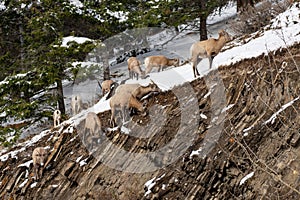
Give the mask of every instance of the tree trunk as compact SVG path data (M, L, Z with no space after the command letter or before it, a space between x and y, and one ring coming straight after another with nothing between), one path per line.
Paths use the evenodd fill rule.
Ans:
M104 60L103 65L104 63L103 79L104 80L109 80L110 78L110 69L109 65L108 58L109 57L105 56L103 62Z
M200 41L203 40L207 40L207 27L206 20L206 16L200 15Z
M62 80L58 80L56 81L57 85L57 94L58 108L61 112L62 116L63 115L65 114L65 107L64 100L63 89Z
M200 16L199 14L200 22L200 41L202 40L206 40L207 38L207 26L206 22L207 18L206 9L206 2L204 1L200 1Z
M19 25L19 35L21 50L20 54L21 58L21 60L20 64L23 71L27 71L27 68L24 68L25 65L24 64L24 40L23 36L24 32L23 24L21 22Z

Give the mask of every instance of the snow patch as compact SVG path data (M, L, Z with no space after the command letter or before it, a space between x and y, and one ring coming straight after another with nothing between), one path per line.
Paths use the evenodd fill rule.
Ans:
M25 186L28 181L28 179L25 179L19 186L19 188L21 188Z
M130 133L130 129L126 128L128 127L122 126L121 128L121 132L126 133L124 134L129 134Z
M93 41L90 39L85 37L81 37L67 36L68 37L64 37L62 41L61 47L69 47L68 43L71 42L75 42L79 44L81 44L88 41Z
M155 186L156 182L157 181L158 181L166 175L164 173L163 175L156 179L156 177L154 177L154 178L150 180L145 183L145 188L146 186L147 190L144 195L145 196L149 195L152 191L150 190Z
M30 187L31 188L33 188L37 186L37 182L35 182L31 184Z
M22 164L18 165L18 167L23 167L23 166L29 169L31 163L32 165L33 161L34 160L30 160Z
M145 185L147 188L147 190L144 196L146 196L150 194L151 192L151 190L156 183L154 180L157 178L155 176L154 178L146 182Z
M123 22L127 20L128 20L128 16L129 12L119 11L114 12L109 10L107 10L107 13L110 15L115 17L119 19L119 22Z
M87 164L87 162L86 162L88 158L85 159L79 162L80 167L81 167Z
M201 113L200 116L202 119L207 119L207 116L205 114Z
M262 35L259 31L252 34L253 38L248 43L244 44L236 44L238 46L219 53L215 58L213 64L215 66L228 65L233 64L247 58L253 58L284 47L288 47L300 41L300 34L298 34L298 31L294 31L299 29L299 23L293 23L295 22L299 22L300 8L299 10L294 4L292 7L276 17L273 21L273 26L265 26L265 30ZM260 34L260 37L254 38L254 36Z
M243 185L246 181L252 177L253 177L254 173L255 172L252 172L250 173L243 178L241 180L239 185Z
M76 159L76 163L77 163L82 159L83 155L81 156Z
M202 150L203 149L199 149L195 151L192 151L191 155L190 153L190 158L191 158L196 155L199 155Z
M76 6L74 7L82 8L83 6L82 2L81 2L78 0L70 0L70 2L69 0L70 4Z
M6 8L5 3L6 2L2 1L0 3L0 10L5 10Z
M73 126L69 126L68 128L63 131L63 133L73 133L74 131L74 127Z
M233 104L231 104L229 105L223 109L222 110L221 112L223 112L221 113L225 112L230 109L235 105Z

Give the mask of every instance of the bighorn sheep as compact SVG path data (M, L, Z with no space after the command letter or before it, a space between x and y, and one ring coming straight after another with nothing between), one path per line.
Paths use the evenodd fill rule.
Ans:
M111 86L115 83L114 82L113 80L105 80L100 84L102 85L98 85L101 87L102 91L102 93L103 95L107 93L111 90Z
M99 118L96 113L92 112L89 112L86 117L85 122L83 138L83 140L86 144L88 146L89 150L92 150L95 145L97 145L98 141L99 140L102 133L102 129L101 122Z
M152 92L161 92L161 90L151 79L151 81L147 86L143 86L137 83L135 84L125 84L121 85L117 88L115 93L117 94L120 93L124 94L125 93L130 93L139 100L146 95Z
M59 110L55 110L53 114L54 126L54 128L58 126L60 124L61 118L61 111Z
M178 67L179 65L179 60L178 58L172 59L170 59L164 56L160 55L156 56L151 56L147 57L144 61L146 70L145 73L146 74L150 73L153 67L157 67L159 72L165 68L169 66L173 66Z
M47 150L43 147L38 147L34 149L32 155L33 163L33 167L35 176L35 180L37 180L42 176L43 172L43 167L48 157L48 150Z
M82 101L81 96L77 95L74 95L71 100L71 107L73 115L75 115L79 113L82 109L83 104Z
M102 91L102 94L103 96L107 94L106 99L106 100L110 98L113 94L115 89L117 88L119 84L116 82L112 80L105 80L100 84L99 80L98 83L98 84Z
M126 93L124 94L121 93L113 95L110 100L111 113L111 117L110 122L112 126L115 126L116 121L115 116L116 109L120 109L121 111L122 116L122 120L123 124L125 122L127 118L127 114L126 109L133 108L137 109L138 111L143 113L145 109L140 101L139 101L134 97L133 97L131 93Z
M125 84L120 86L114 95L110 100L111 114L111 119L110 121L112 126L114 126L116 121L115 118L115 113L116 109L121 109L123 124L127 118L127 114L126 109L134 108L143 113L145 109L143 105L139 100L140 99L144 96L152 92L159 92L161 91L156 84L152 82L147 86L142 86L138 84ZM145 112L144 115L146 114Z
M218 39L212 38L210 38L206 40L197 42L192 45L190 49L191 59L194 76L195 77L200 75L197 69L197 64L204 58L208 58L209 60L209 68L211 68L214 57L219 53L222 48L227 42L231 40L231 38L229 34L224 30L220 30Z
M127 61L129 74L129 78L133 79L135 76L137 80L139 77L144 78L145 74L145 72L140 68L141 62L135 57L129 57Z

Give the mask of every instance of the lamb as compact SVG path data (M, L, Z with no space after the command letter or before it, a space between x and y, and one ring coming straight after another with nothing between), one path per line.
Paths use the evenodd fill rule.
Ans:
M169 66L173 66L178 67L179 65L179 60L178 58L172 59L170 59L164 56L160 55L156 56L150 56L145 59L145 62L144 60L146 70L145 73L146 74L150 73L153 67L157 67L159 72L165 68Z
M227 42L231 40L231 38L229 34L224 30L220 30L218 39L210 38L206 40L197 42L192 45L190 49L191 59L194 76L195 78L200 75L197 69L197 64L204 58L208 58L209 60L209 67L211 70L212 65L212 62L215 56L219 53L222 48Z
M117 88L115 92L116 94L121 93L132 93L133 96L139 100L146 95L152 92L161 92L161 89L151 80L150 84L146 85L148 86L143 86L137 83L135 84L125 84L121 85Z
M74 95L71 100L71 107L73 115L75 115L79 113L82 109L83 104L82 101L81 96L77 95Z
M142 78L146 77L145 76L145 72L140 68L141 62L135 57L129 57L127 61L129 74L129 78L133 79L135 76L138 81L139 75Z
M135 89L131 94L134 95L132 96L138 99L138 100L142 99L142 98L150 93L155 92L161 92L161 90L152 80L151 83L149 85L145 86L140 86Z
M34 149L32 155L33 163L33 167L35 176L35 180L39 180L43 173L43 167L45 163L47 160L48 156L48 152L45 148L41 147L38 147Z
M54 128L58 126L60 124L61 118L61 111L59 110L55 110L53 114Z
M96 144L97 146L98 140L99 140L102 133L102 127L101 122L99 118L96 113L92 112L89 112L86 117L85 122L84 131L83 140L86 144L88 146L89 150L91 150L93 149Z
M144 96L152 92L159 92L161 91L159 87L153 82L146 86L142 86L138 84L126 84L119 86L119 87L114 95L110 100L111 113L111 117L110 121L112 126L116 125L115 124L115 112L117 108L121 110L123 123L124 123L127 118L127 112L125 112L125 109L128 109L133 108L144 114L142 115L146 115L144 106L143 105L139 100L140 99Z
M100 84L102 85L98 85L101 87L102 91L102 93L103 95L107 93L111 90L111 88L114 83L114 81L112 80L105 80Z
M126 121L127 117L127 113L125 110L130 108L134 108L143 113L145 109L142 104L142 103L138 101L135 97L133 97L131 93L121 93L117 94L114 94L116 95L112 96L109 103L110 103L111 111L111 117L110 122L112 126L115 126L116 121L115 116L116 109L120 109L122 114L122 119L123 123Z
M127 92L127 93L131 93L132 92L136 89L141 86L141 85L137 83L132 83L134 84L122 84L115 90L115 94Z

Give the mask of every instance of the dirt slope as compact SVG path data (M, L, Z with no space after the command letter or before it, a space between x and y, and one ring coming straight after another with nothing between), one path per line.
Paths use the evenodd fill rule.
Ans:
M216 72L212 72L206 79L197 79L190 84L193 88L199 107L199 112L206 116L199 118L194 142L178 160L167 166L153 172L143 173L132 173L116 170L106 166L89 154L77 132L80 133L81 129L77 130L67 126L57 130L53 130L32 146L27 146L25 150L0 163L0 199L110 199L132 200L137 199L283 199L300 199L299 175L300 171L300 149L299 145L300 135L299 95L300 89L299 75L300 71L300 53L299 44L289 49L271 53L267 56L246 60L231 66L220 67L218 72L224 83L227 109L225 118L217 122L223 125L221 129L216 129L215 133L221 135L216 144L204 157L196 155L190 156L191 152L202 148L206 135L212 133L210 123L215 114L211 112L213 99L208 94L209 90L204 80L212 80ZM127 151L139 153L158 150L171 141L177 133L181 114L178 100L174 93L170 91L150 97L147 102L148 107L154 106L158 104L164 107L163 111L159 109L153 109L151 114L158 114L166 116L166 124L163 128L153 125L149 128L155 133L148 138L138 138L116 131L106 131L106 135L113 144ZM28 167L19 165L30 160L33 148L38 146L49 146L53 150L48 158L42 179L35 185L32 179L32 164ZM150 123L149 117L143 117L134 115L133 119L138 125L130 127L132 131L139 132L140 128ZM109 127L110 111L98 114L104 127ZM152 188L145 187L145 183L152 178L155 184ZM194 98L187 90L184 94L188 98ZM183 128L187 133L192 129L188 125ZM15 147L12 151L22 147ZM244 179L248 175L248 180Z

